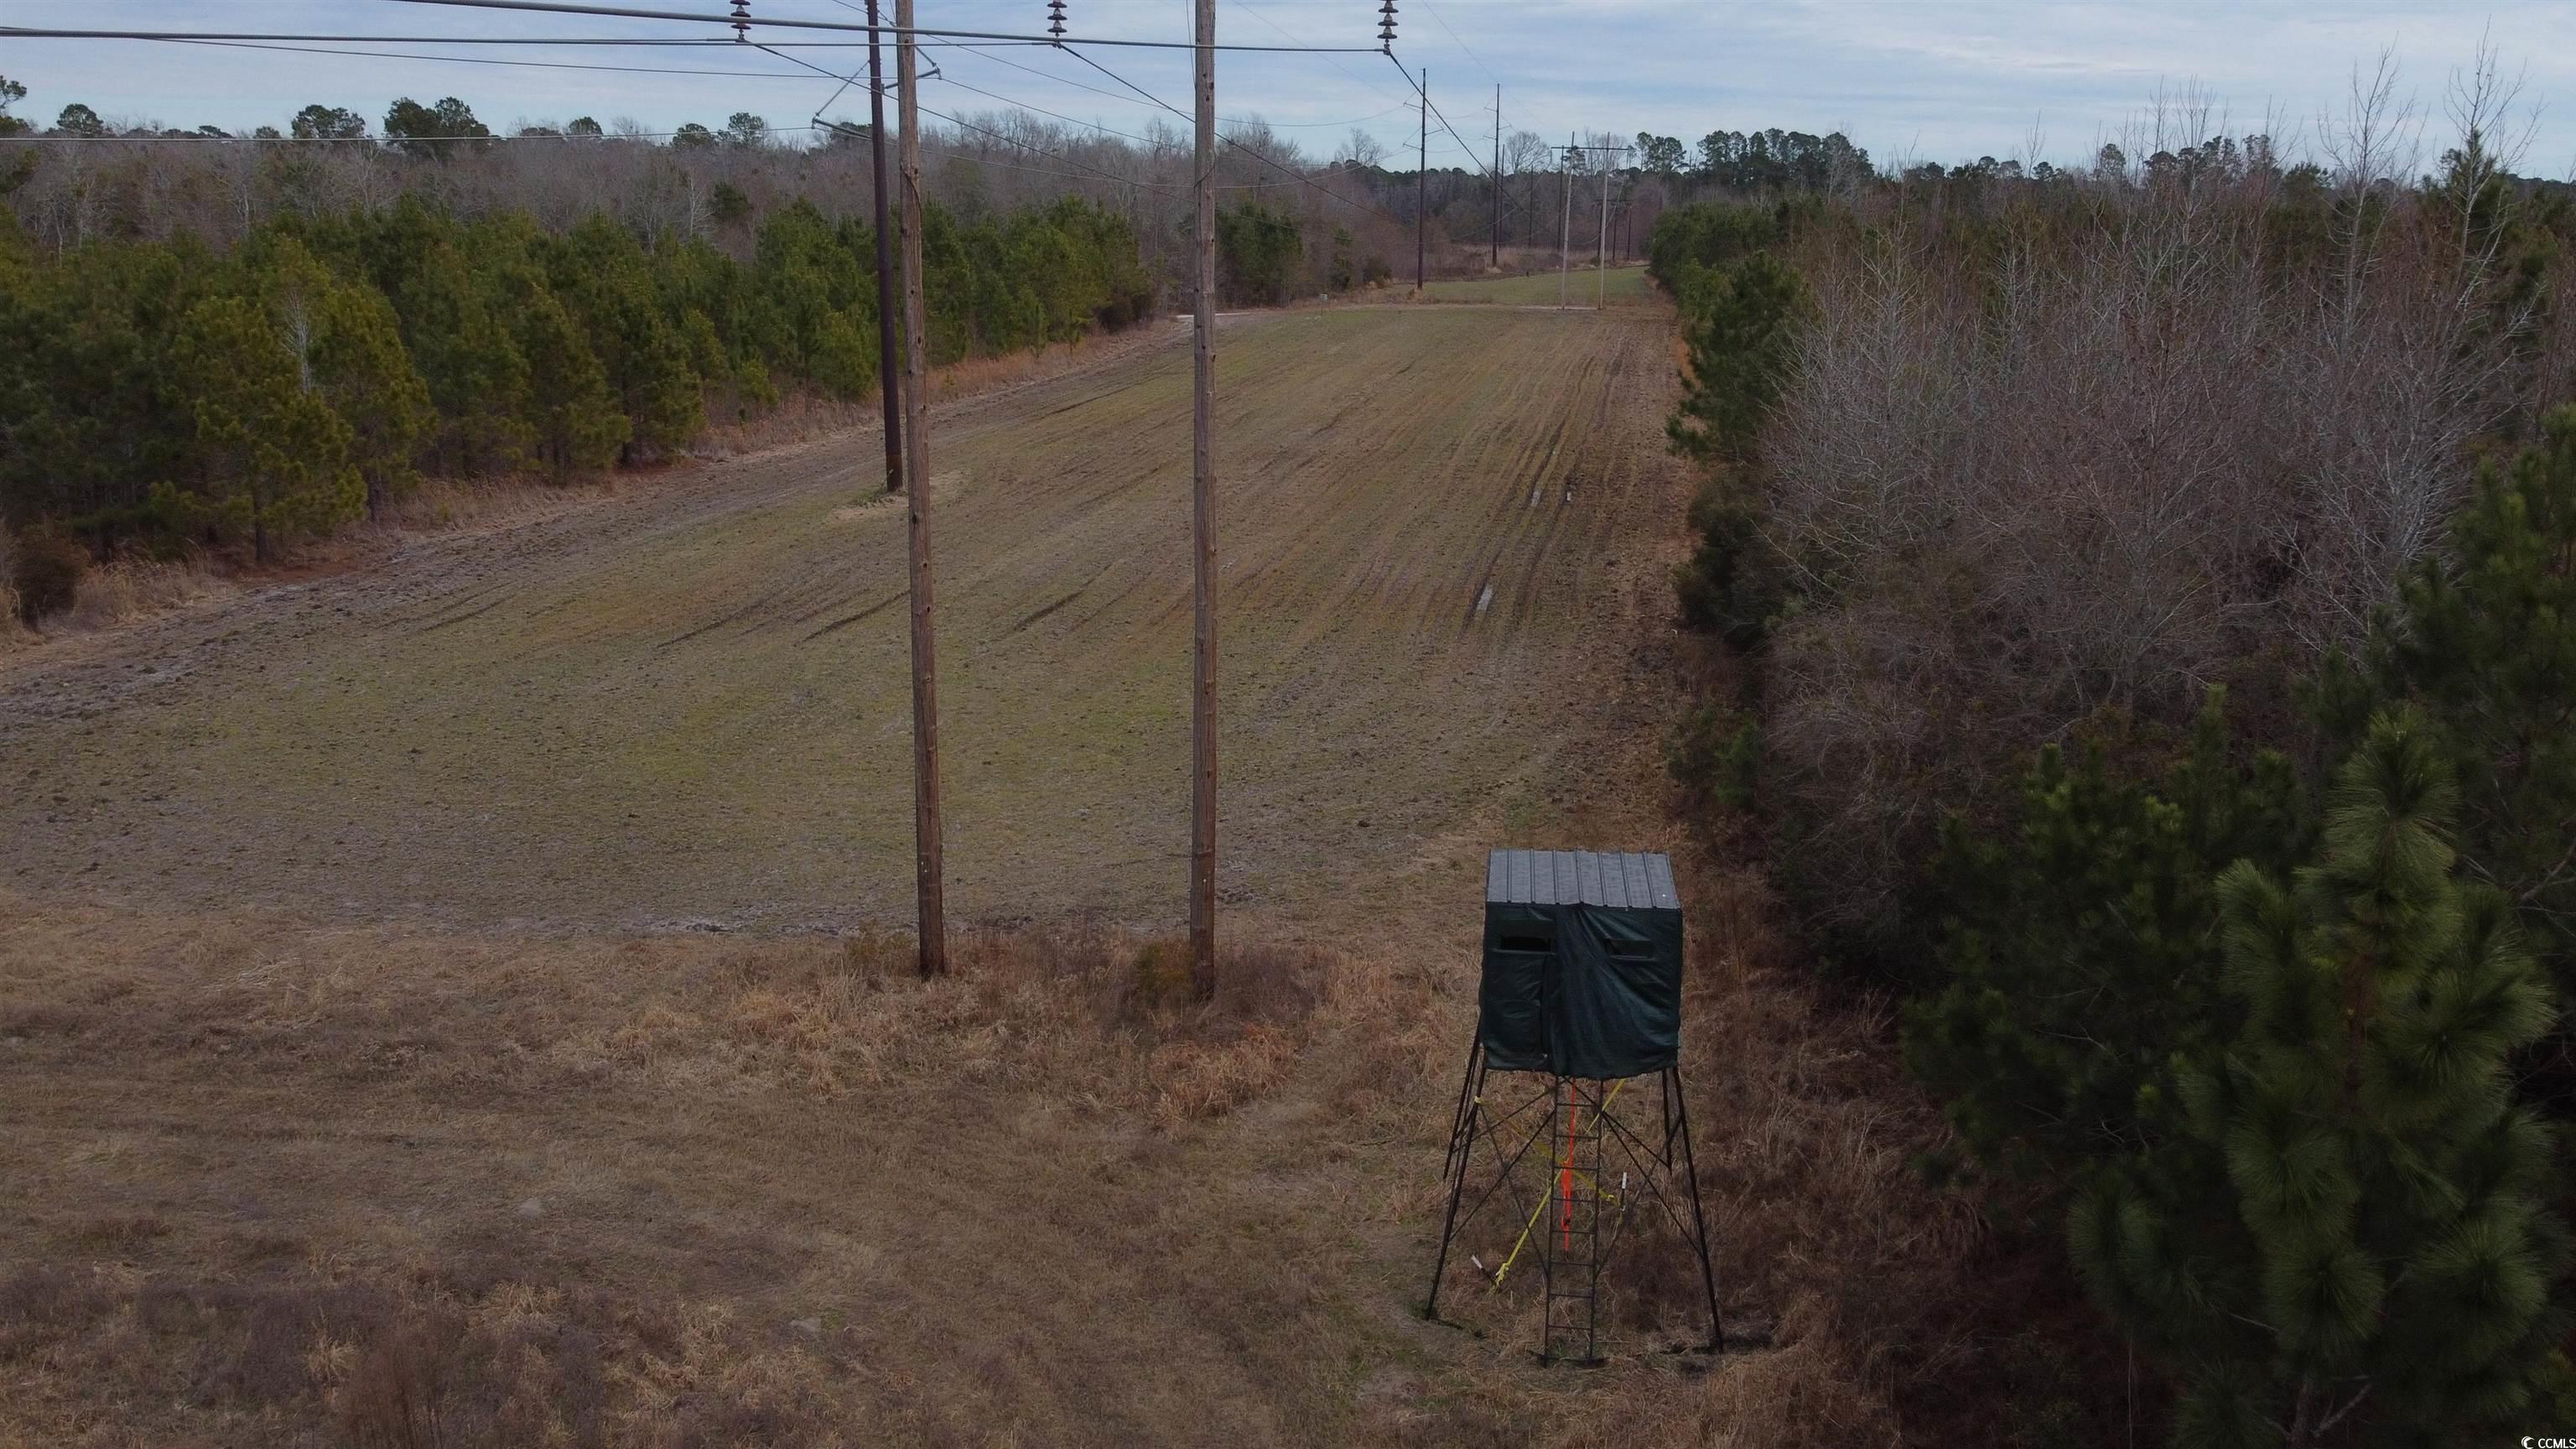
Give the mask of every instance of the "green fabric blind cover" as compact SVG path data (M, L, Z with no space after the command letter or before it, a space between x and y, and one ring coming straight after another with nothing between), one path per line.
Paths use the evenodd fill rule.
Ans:
M1612 1079L1656 1072L1678 1061L1683 927L1679 910L1576 904L1538 905L1495 902L1487 906L1479 1033L1488 1062L1494 1069L1539 1071L1589 1079Z

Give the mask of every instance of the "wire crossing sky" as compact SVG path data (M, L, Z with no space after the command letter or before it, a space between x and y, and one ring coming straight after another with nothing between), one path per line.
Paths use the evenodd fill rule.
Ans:
M1432 97L1459 133L1434 123L1431 161L1472 171L1490 143L1492 85L1503 84L1504 127L1561 139L1569 130L1698 137L1714 129L1842 130L1879 160L2082 159L2123 133L2158 92L2200 91L2216 107L2211 129L2288 137L2293 153L2343 97L2351 68L2392 50L2427 128L2426 166L2447 138L2439 104L2449 73L2470 63L2483 26L2537 114L2524 172L2576 175L2576 2L2508 0L2477 10L2418 0L1956 0L1936 7L1911 0L1400 0L1399 58L1432 74ZM75 101L118 123L245 128L282 122L306 103L348 106L377 124L394 97L461 96L495 129L587 115L663 131L748 110L781 125L810 116L834 83L748 47L495 47L405 43L345 59L146 41L0 40L0 71L30 88L16 113L42 126ZM331 0L92 0L68 10L0 0L0 22L111 28L502 37L713 38L670 23ZM1358 123L1385 145L1390 165L1409 166L1415 131L1405 79L1370 55L1233 54L1218 64L1222 114L1263 120L1324 156ZM990 111L994 94L1115 130L1141 130L1159 111L1048 47L939 48L953 110ZM1373 44L1375 0L1219 0L1219 35L1236 43ZM1073 34L1185 41L1189 7L1174 0L1068 0ZM923 26L1034 34L1045 25L1044 0L920 0ZM1161 98L1189 95L1186 51L1115 52L1118 73ZM845 35L756 29L754 36L844 73L860 64ZM847 21L860 6L836 0L752 0L754 16ZM667 0L667 8L720 12L720 0Z

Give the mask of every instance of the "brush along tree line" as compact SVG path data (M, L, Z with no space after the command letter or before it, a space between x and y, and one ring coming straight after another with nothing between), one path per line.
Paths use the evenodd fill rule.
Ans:
M2409 183L2350 169L2283 168L2262 144L2221 139L2040 180L1956 173L1877 180L1827 204L1810 195L1668 212L1651 240L1654 275L1680 300L1690 355L1674 446L1715 466L1692 515L1700 546L1675 579L1682 618L1754 657L1742 694L1699 702L1670 754L1693 800L1742 807L1826 969L1903 995L1902 1048L1956 1129L1927 1170L1980 1185L1997 1221L2059 1222L2073 1276L2166 1390L2148 1410L2182 1446L2436 1444L2563 1423L2576 1406L2568 1128L2576 1117L2576 484L2576 210L2563 190L2509 176L2472 128L2435 173Z
M769 214L745 263L701 241L644 236L596 212L556 236L515 212L462 220L408 195L383 212L273 220L223 256L184 236L162 243L98 243L46 258L0 218L0 515L22 532L74 537L95 548L244 544L265 560L286 540L315 536L382 508L427 473L467 478L539 470L553 477L670 457L719 414L747 414L774 403L783 384L856 399L877 381L872 242L866 223L797 202ZM932 206L925 225L933 362L1040 346L1132 322L1154 306L1128 224L1076 198L969 225Z

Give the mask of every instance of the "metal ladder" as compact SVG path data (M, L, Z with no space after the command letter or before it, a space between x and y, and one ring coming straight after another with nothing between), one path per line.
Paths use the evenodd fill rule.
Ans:
M1542 1357L1549 1362L1598 1363L1597 1318L1601 1271L1601 1191L1600 1178L1603 1106L1599 1085L1566 1079L1557 1087L1551 1109L1551 1165L1542 1255L1545 1307Z

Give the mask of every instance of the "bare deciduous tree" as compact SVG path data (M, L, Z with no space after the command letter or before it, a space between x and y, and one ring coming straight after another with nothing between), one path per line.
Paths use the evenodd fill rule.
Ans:
M1814 835L1803 864L1827 878L1811 896L1853 925L1889 920L1889 892L1921 862L1939 811L1986 799L2022 748L2100 717L2186 718L2209 685L2234 680L2258 697L2330 649L2354 645L2409 565L2432 549L2469 476L2471 448L2546 386L2567 386L2567 328L2533 346L2529 312L2500 283L2512 196L2482 138L2509 133L2514 94L2485 54L2454 83L2451 117L2463 137L2443 177L2410 186L2414 127L2391 65L2355 74L2349 110L2327 128L2332 171L2325 251L2284 268L2271 234L2283 173L2269 134L2232 141L2202 97L2170 94L2123 135L2125 145L2046 218L1984 225L1985 245L1962 245L1926 192L1884 205L1874 238L1811 241L1799 260L1816 298L1789 386L1764 437L1769 538L1810 604L1776 636L1767 748Z

